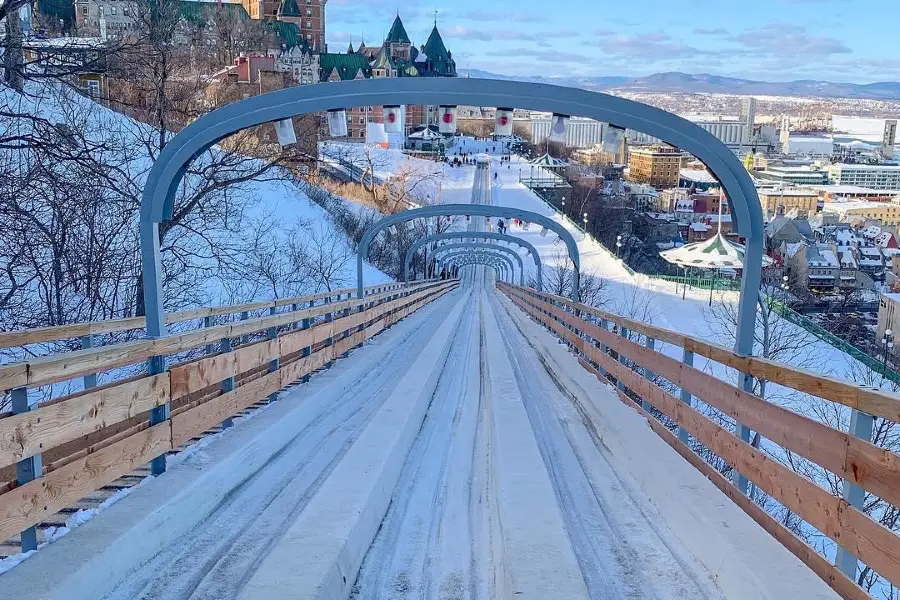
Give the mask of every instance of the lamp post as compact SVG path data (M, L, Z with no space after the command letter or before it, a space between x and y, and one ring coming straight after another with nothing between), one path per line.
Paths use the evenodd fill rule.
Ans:
M893 346L893 335L891 329L886 329L883 336L881 340L883 351L883 364L882 377L886 374L888 352L892 350Z
M565 196L562 196L561 199L562 212L564 217L566 217L566 205Z
M622 236L618 235L616 239L617 257L620 257L620 250L622 246Z
M584 230L586 236L587 234L588 214L589 213L583 213L583 218Z
M784 303L786 307L788 303L789 285L788 283L789 279L786 274L782 279L781 287L783 291L784 295Z

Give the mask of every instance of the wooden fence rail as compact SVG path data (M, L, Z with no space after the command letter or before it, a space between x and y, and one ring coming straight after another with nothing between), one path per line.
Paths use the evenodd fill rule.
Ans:
M3 379L21 387L38 386L144 360L151 355L168 354L266 330L268 338L175 365L162 374L138 376L81 392L0 419L0 523L0 541L33 527L53 514L151 460L170 451L331 362L404 317L457 287L456 280L379 291L361 300L348 300L209 328L156 340L142 340L46 357L6 366L23 376ZM15 466L37 455L44 456L43 467L30 481L14 480L4 485L3 475L16 477ZM149 425L149 410L167 403L173 408L169 418L159 424ZM222 381L234 381L233 389L223 389ZM328 317L315 323L312 317Z
M666 342L719 363L787 387L896 421L900 420L900 397L763 359L741 357L723 347L582 305L561 297L500 283L498 287L513 303L565 341L580 355L582 364L597 375L616 382L620 397L647 414L658 411L808 524L830 538L894 585L900 587L900 536L844 500L756 448L647 377L648 372L671 383L729 417L756 430L764 438L896 506L900 506L900 456L854 436L767 401L654 349L652 343L642 344L623 334L635 331L647 339ZM845 598L872 598L851 579L739 492L661 423L650 418L652 428L711 479L758 522ZM612 323L619 332L609 331Z

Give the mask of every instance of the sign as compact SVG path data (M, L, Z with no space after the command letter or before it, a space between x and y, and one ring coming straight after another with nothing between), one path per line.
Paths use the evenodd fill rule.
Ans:
M513 109L509 108L498 108L496 112L495 121L495 130L494 132L496 136L507 137L512 135L513 127Z
M542 237L546 237L548 230L546 227L543 227L540 233L540 234Z
M293 122L291 118L288 118L274 123L279 145L284 147L293 144L297 142Z
M554 113L551 120L551 128L549 137L551 141L558 142L565 142L566 138L566 134L569 118L568 116Z
M384 123L384 131L387 133L403 133L403 121L401 107L399 106L386 106L383 107Z
M439 113L440 117L439 122L439 132L446 134L455 134L457 129L457 107L454 105L450 106L441 106Z
M327 119L330 135L333 137L347 137L348 133L346 112L342 109L338 110L332 110L327 112Z

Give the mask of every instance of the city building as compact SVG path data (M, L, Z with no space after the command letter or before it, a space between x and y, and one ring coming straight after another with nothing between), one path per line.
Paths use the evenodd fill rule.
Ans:
M818 193L820 199L823 203L841 199L854 199L876 201L890 201L892 194L888 191L853 185L808 185L807 188Z
M682 168L679 173L678 187L692 189L700 191L705 191L715 187L719 187L719 184L715 177L705 169Z
M823 205L823 212L835 214L840 222L848 222L870 220L877 220L883 225L900 225L900 204L894 202L886 203L880 203L857 200L834 200Z
M836 185L849 185L866 187L881 190L888 190L895 191L900 190L900 166L896 165L850 164L840 163L828 166L827 170L829 183Z
M26 63L33 70L38 70L49 75L64 75L88 95L98 98L108 98L108 88L106 74L105 42L99 38L74 38L68 37L47 39L30 37L23 41L23 52Z
M758 193L761 206L765 215L781 214L796 210L800 216L806 217L818 211L819 195L813 190L801 188L787 188L782 187L775 189L759 189Z
M830 138L799 135L786 135L782 132L782 153L790 155L801 155L815 157L829 157L834 154L835 148L834 140Z
M896 332L900 331L900 293L884 293L880 295L879 304L877 330L877 340L880 341L884 336L886 331L889 330L896 336ZM900 344L894 342L893 349L894 353L900 352Z
M836 247L828 244L816 244L800 243L798 244L785 244L785 256L793 281L798 285L805 287L811 291L828 292L833 292L839 289L841 267L837 257Z
M642 148L632 148L629 153L628 163L629 171L628 176L631 181L642 183L647 183L657 188L670 188L678 185L680 171L689 158L689 155L675 148L659 145Z
M803 166L771 166L753 174L759 179L777 182L782 184L803 185L823 185L828 184L829 178L828 172L811 166L801 165Z
M292 23L297 26L303 39L314 51L327 52L327 47L325 41L325 11L327 0L240 0L249 17L255 20L276 20Z
M435 23L426 43L418 48L412 42L399 15L397 15L383 43L377 46L366 46L363 40L354 52L352 45L343 53L322 53L319 57L320 65L319 82L342 81L375 77L457 77L456 64L451 52L447 49ZM348 138L364 140L367 134L368 123L383 123L383 106L364 106L347 109L348 129ZM423 125L436 123L437 108L418 105L406 105L403 110L407 135Z

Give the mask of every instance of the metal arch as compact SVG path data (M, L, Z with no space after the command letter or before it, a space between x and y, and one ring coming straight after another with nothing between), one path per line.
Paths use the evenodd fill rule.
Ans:
M442 264L463 258L470 257L475 259L499 261L503 265L508 268L509 279L511 279L514 273L514 269L512 261L505 255L474 250L462 250L445 256L441 260ZM515 283L511 281L509 283Z
M458 243L453 243L438 247L434 250L435 255L453 250L470 248L477 251L484 251L492 253L500 252L512 258L513 262L519 266L520 280L520 285L524 286L524 264L520 255L510 248L494 244L471 242L462 242Z
M461 269L467 266L483 265L484 266L493 268L496 274L497 279L503 281L505 276L504 274L507 268L501 261L493 259L480 260L476 258L467 257L459 259L453 263L456 266Z
M451 239L469 238L478 239L488 239L502 241L518 245L527 250L534 260L536 271L536 291L542 291L542 263L540 255L534 246L521 238L509 235L492 232L481 232L461 231L459 232L447 232L428 236L414 243L407 252L404 263L404 282L409 283L409 269L415 252L427 244L433 242Z
M526 222L537 224L555 232L565 243L574 267L573 286L571 296L574 301L579 302L580 276L580 256L576 241L570 232L560 223L549 217L536 213L515 208L490 205L460 204L444 204L424 207L405 211L384 217L369 227L359 242L357 256L357 294L359 298L363 292L363 264L372 242L379 233L390 226L418 218L425 218L443 216L471 216L494 217L511 219L516 218Z
M722 185L729 200L735 230L747 239L735 351L742 356L752 354L763 250L763 217L755 187L739 160L721 141L695 124L668 112L626 99L578 89L533 83L470 78L375 78L362 80L292 87L245 99L210 112L191 123L169 142L152 167L144 187L141 204L140 232L143 268L143 284L147 317L147 336L156 338L166 332L162 307L162 278L157 225L172 214L175 193L188 164L198 155L223 138L249 127L298 115L338 108L392 104L506 106L586 117L643 132L689 152L702 161Z
M445 267L445 262L449 262L455 265L461 266L465 266L469 264L483 264L497 267L498 273L498 278L505 281L514 282L514 276L509 272L512 268L510 262L499 255L480 254L476 255L465 253L464 255L460 254L455 255L451 258L445 259L438 259L438 264Z

